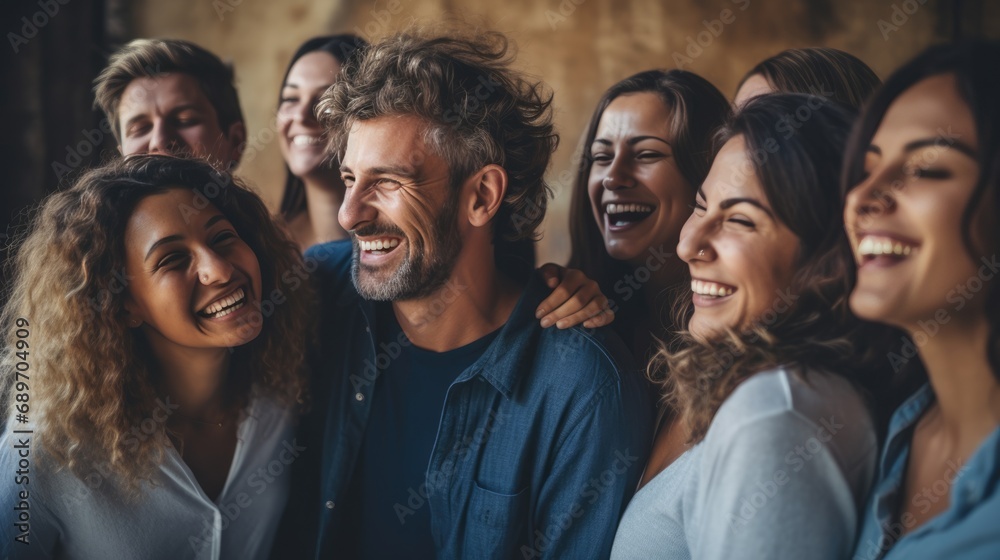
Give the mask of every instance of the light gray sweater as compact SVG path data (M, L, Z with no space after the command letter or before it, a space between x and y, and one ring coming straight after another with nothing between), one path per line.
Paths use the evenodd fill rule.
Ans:
M842 377L813 370L804 376L783 368L757 374L742 383L720 407L703 441L688 450L635 494L620 523L611 555L612 559L689 559L708 560L759 559L848 559L858 526L858 513L873 479L877 455L877 444L870 413L857 391Z

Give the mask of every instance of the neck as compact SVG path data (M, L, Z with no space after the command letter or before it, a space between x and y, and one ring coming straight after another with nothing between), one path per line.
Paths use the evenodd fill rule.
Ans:
M962 323L961 318L953 317L950 325L942 325L936 334L928 336L921 327L908 329L912 338L927 340L919 348L919 354L927 371L930 383L934 391L943 426L947 433L957 441L976 445L1000 424L1000 385L987 359L989 328L985 319L971 323Z
M342 182L331 177L323 176L309 177L302 177L304 185L308 216L312 233L312 243L316 244L343 239L347 238L347 233L340 225L338 219L339 210L344 198L344 186Z
M418 347L438 352L443 352L464 346L498 329L507 321L517 302L521 290L513 281L500 274L495 265L491 249L477 253L465 247L446 283L434 293L422 299L392 302L395 316L407 338Z
M161 351L154 342L153 349L160 375L158 389L180 407L177 409L185 416L194 418L215 417L225 408L231 399L226 389L231 358L229 349L170 351Z

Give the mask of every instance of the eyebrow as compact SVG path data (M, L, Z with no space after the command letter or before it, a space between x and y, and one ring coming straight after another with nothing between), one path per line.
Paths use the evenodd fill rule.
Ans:
M418 174L417 170L404 166L380 166L371 168L367 170L368 174L373 175L394 175L409 179L413 179L417 178ZM355 173L347 166L343 164L340 168L341 173Z
M950 142L944 141L939 137L930 137L912 141L904 145L903 152L909 152L926 147L932 147L953 148L975 160L978 159L978 155L974 149L965 143L955 140ZM876 145L869 145L866 151L878 155L882 155L881 149Z
M149 259L155 250L162 245L181 240L183 239L181 235L171 235L160 239L151 245L144 259L144 262ZM205 222L204 229L207 230L220 221L227 219L223 214L215 214Z
M627 144L631 146L636 144L642 141L651 139L659 141L671 147L673 146L666 140L662 138L651 135L645 135L633 137L627 140ZM611 142L605 139L598 138L594 140L594 143L611 146Z
M758 200L754 198L744 197L736 197L732 198L726 199L719 203L719 207L724 210L741 203L748 203L758 208L767 214L771 219L777 221L772 211L765 206ZM697 190L697 194L703 199L707 201L707 197L700 186Z
M172 108L168 114L172 115L185 110L202 111L202 108L194 104L185 104ZM123 126L123 130L127 130L134 122L141 120L148 116L144 113L134 116L126 121Z

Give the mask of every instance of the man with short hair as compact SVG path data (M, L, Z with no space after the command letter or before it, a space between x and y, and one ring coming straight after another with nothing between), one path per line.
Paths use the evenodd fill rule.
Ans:
M245 144L247 135L237 93L233 84L233 71L215 55L191 42L173 39L136 39L112 55L107 66L94 81L95 105L105 113L122 154L147 153L165 153L206 158L218 168L229 170L238 164Z
M510 68L512 57L502 34L484 34L474 38L426 37L403 34L388 38L345 66L342 77L324 96L319 107L347 188L338 218L352 239L312 247L306 261L317 263L318 286L325 290L318 352L310 359L314 369L314 414L303 433L318 460L318 489L288 510L311 516L316 558L597 558L609 555L617 524L643 469L651 436L651 403L638 370L621 341L606 329L541 329L534 310L549 292L540 277L501 264L534 238L544 215L548 190L542 177L558 140L551 123L550 99L539 86Z

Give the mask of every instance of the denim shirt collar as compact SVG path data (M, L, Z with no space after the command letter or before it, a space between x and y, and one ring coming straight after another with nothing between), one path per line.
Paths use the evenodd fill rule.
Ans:
M480 357L455 381L464 381L479 375L488 382L501 394L506 398L511 398L519 377L530 371L530 362L532 358L531 346L533 338L541 328L535 315L536 308L551 291L536 271L530 277L511 314L494 340ZM362 312L375 333L377 302L363 299L352 287L351 296L357 298Z
M893 521L898 507L912 443L913 428L918 420L935 401L935 395L930 384L926 384L899 406L891 418L888 437L880 462L880 477L874 489L874 521L881 527L873 532L882 535L884 528ZM954 465L956 473L950 491L950 503L947 510L901 538L900 544L929 533L945 531L956 521L963 518L983 501L992 497L997 493L1000 480L1000 428L996 428L982 443L964 465ZM897 549L909 550L909 547L896 546ZM874 533L866 531L870 538Z

